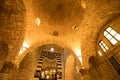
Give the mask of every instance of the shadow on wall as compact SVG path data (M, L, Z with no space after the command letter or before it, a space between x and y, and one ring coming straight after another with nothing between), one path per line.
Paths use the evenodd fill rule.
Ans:
M7 43L5 42L1 39L0 40L0 70L2 66L2 64L7 56L8 54L9 49Z
M7 43L2 40L0 40L0 61L4 59L5 59L5 58L7 55L9 50L8 47Z

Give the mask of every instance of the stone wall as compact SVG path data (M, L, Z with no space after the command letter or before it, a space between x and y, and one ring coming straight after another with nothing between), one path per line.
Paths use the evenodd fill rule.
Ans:
M66 62L65 71L65 80L80 80L81 78L81 77L80 73L77 73L76 66L77 66L75 58L73 55L68 55Z
M89 70L90 80L100 80L97 72L95 68L91 68L93 69Z
M6 59L7 56L9 51L8 46L4 41L0 39L0 71L2 67L2 63L3 64L5 59Z
M106 61L99 65L99 68L103 77L104 80L119 80L120 78L120 77L117 73L112 65L109 61L110 60L106 60Z
M25 27L26 27L25 24L25 16L26 12L24 4L22 0L1 0L0 3L0 36L3 40L4 41L7 43L9 48L9 53L11 54L8 54L9 58L8 56L8 60L14 60L15 58L15 57L19 51L19 50L22 45L23 39L24 39Z
M105 60L98 65L92 68L92 70L91 68L89 72L90 78L86 80L88 80L119 80L120 78L120 77L117 72L113 66L110 62L108 58L107 60ZM116 54L115 55L115 56L119 55L119 53L118 53ZM87 79L85 77L85 80ZM118 57L119 57L120 56L118 56Z
M38 58L39 57L37 53L35 52L30 52L32 53L28 53L24 58L20 64L19 70L17 78L17 80L35 80L34 75L35 71L37 67L35 66L37 66Z

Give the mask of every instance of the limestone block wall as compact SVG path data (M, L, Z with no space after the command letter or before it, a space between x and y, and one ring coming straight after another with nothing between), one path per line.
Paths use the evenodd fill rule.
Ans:
M81 77L80 73L77 73L76 66L77 65L76 62L75 57L72 55L68 55L66 62L65 71L65 80L80 80L81 78Z
M90 69L89 73L90 77L88 80L102 80L100 79L109 80L119 80L120 78L120 77L115 69L108 59L104 61L100 64L96 66L96 69L95 67L91 69ZM86 79L85 77L84 79Z
M93 69L89 70L90 80L100 80L97 72L95 68L91 68Z
M2 67L2 63L3 64L5 59L6 59L7 56L9 51L8 46L4 41L0 39L0 71Z
M106 61L99 65L99 68L103 77L103 79L108 80L119 80L120 78L120 77L115 70L111 64L107 59Z
M15 69L11 72L13 73L9 75L9 80L17 80L19 69Z
M24 4L22 0L1 0L0 3L0 37L8 44L9 50L9 58L7 59L12 60L16 59L15 58L15 55L18 55L15 53L18 53L21 46L22 46L23 38L24 40L25 26L25 12L26 12Z
M32 53L28 53L24 58L20 64L19 70L17 78L17 80L35 80L34 75L36 68L38 60L38 56L39 57L37 53L35 52L30 52Z
M75 70L74 69L74 62L75 64L74 57L71 55L70 55L67 60L66 62L65 75L65 80L74 80L75 75L74 74Z

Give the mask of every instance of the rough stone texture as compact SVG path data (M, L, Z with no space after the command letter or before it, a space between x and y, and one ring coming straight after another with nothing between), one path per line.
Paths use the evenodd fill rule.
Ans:
M97 64L94 62L93 63L94 67L96 64L96 67L94 68L97 72L97 74L99 77L99 79L112 80L112 79L119 80L120 78L117 72L113 66L109 61L109 58L113 56L115 57L119 64L120 58L119 60L120 56L119 57L120 46L119 48L120 44L119 42L115 45L111 45L111 44L103 35L104 30L109 26L113 28L113 29L119 33L120 32L119 25L120 25L119 22L120 18L118 17L119 18L115 19L104 26L104 27L101 31L97 39L97 44L100 44L99 43L99 41L102 40L104 41L109 48L109 49L106 53L104 52L103 51L99 46L100 45L98 45L97 46L97 50L100 50L102 52L102 56L99 56L97 52L96 54L97 62L96 60ZM94 79L95 76L91 75L92 78Z
M107 24L109 25L116 26L118 26L114 29L119 32L120 32L119 23L120 19L117 19L115 23L113 22L109 24L109 22L116 18L120 15L120 0L51 0L53 1L47 0L1 0L0 3L0 41L2 40L7 44L8 48L8 53L5 53L5 60L6 60L12 61L19 60L17 64L22 60L21 64L23 64L23 69L22 67L21 69L22 65L20 65L20 72L19 78L23 78L21 76L25 74L31 74L27 76L26 75L25 79L32 75L32 71L34 71L34 68L30 68L26 67L27 62L30 62L29 66L34 64L30 58L31 57L32 59L36 57L29 55L28 57L27 52L31 53L31 51L32 51L39 46L41 46L47 44L56 44L64 48L65 49L70 50L68 51L73 53L71 54L78 52L75 50L80 50L82 54L82 59L83 66L87 68L89 67L88 62L88 60L91 55L95 55L97 51L96 47L97 43L97 39L102 30L107 26L103 26ZM72 74L66 73L64 74L70 78L70 76L72 80L76 79L77 75L74 70L76 65L76 64L73 58L68 58L66 64L66 71L70 72ZM114 74L115 74L115 72L111 65L110 66L109 62L105 62L100 64L100 69L96 71L100 71L104 74L101 75L105 75L107 71L110 72L112 69ZM26 41L29 45L30 46L27 50L27 51L23 53L22 58L21 55L17 56L20 49L23 41ZM35 22L36 18L40 18L41 22L41 23L38 27ZM83 78L90 79L92 75L87 75ZM54 31L58 31L58 36L53 35ZM1 61L0 61L0 67L5 62ZM76 31L74 30L75 26L78 26L78 29ZM93 69L90 73L95 74L94 70ZM29 72L26 70L31 70L31 73L27 73ZM102 39L104 39L105 40L106 39L102 37ZM0 53L0 58L2 54ZM105 79L108 77L106 75ZM0 48L1 50L1 46L0 44ZM2 50L4 49L2 46ZM105 58L107 57L103 57L103 59ZM108 67L108 69L104 68ZM0 50L2 53L3 51ZM108 64L110 67L107 66ZM111 73L108 73L109 74L111 75ZM112 77L109 78L113 78L113 75ZM71 67L68 66L70 65Z
M7 56L9 51L8 46L4 41L0 39L0 71L2 67L2 63L3 64L5 59L6 59Z
M109 59L104 59L104 61L103 61L102 62L100 61L100 64L98 60L98 62L97 65L94 65L94 67L92 66L92 68L91 67L89 73L90 76L88 80L101 80L101 79L105 79L105 80L119 80L120 79L120 77L115 69L112 64L110 63ZM119 57L119 52L114 55L114 56ZM86 80L86 78L84 78ZM119 61L118 62L119 63ZM100 59L99 60L100 60Z
M2 40L0 40L0 53L1 57L0 55L0 61L4 60L8 54L9 48L8 50L8 45Z
M86 8L82 8L80 0L69 0L71 1L66 0L62 1L63 0L56 0L52 1L46 0L42 1L42 0L31 0L27 1L24 1L26 5L27 11L27 27L25 37L25 41L29 43L31 47L39 46L40 45L52 43L50 44L56 44L61 46L65 48L68 48L75 53L77 53L75 51L76 49L80 49L82 53L83 61L84 66L89 67L88 64L88 60L90 56L96 53L95 44L96 46L96 39L103 26L113 19L114 17L118 16L120 12L119 8L120 3L119 0L97 0L99 1L93 0L95 1L87 0L83 0L86 5ZM37 17L40 18L41 22L41 23L38 27L34 22ZM59 35L57 36L53 36L53 32L56 31L57 31ZM73 30L76 25L78 26L78 30L76 31ZM55 21L54 22L54 23L51 22ZM58 11L57 9L58 7ZM64 16L64 20L63 18Z
M120 51L114 55L115 58L120 65Z
M35 79L34 76L35 71L37 67L35 66L37 66L38 58L38 53L34 52L30 52L32 53L28 53L25 58L24 58L20 64L19 68L18 77L17 75L17 80L34 80ZM13 80L12 78L11 80Z
M120 78L120 77L115 70L109 61L108 60L104 62L99 66L101 72L103 76L103 79L108 80L119 80Z
M25 28L25 7L22 0L1 0L0 3L0 38L1 36L3 40L8 44L9 50L8 58L6 59L10 60L14 60L19 51L20 48L22 44L24 38Z
M95 68L91 69L90 69L89 73L90 77L90 80L100 80L100 79L97 72Z
M65 76L65 80L74 80L75 78L74 72L75 72L74 68L75 64L74 66L75 61L73 56L71 55L69 56L68 57L66 63Z
M2 67L1 72L0 70L1 73L5 73L9 74L15 69L16 69L17 66L11 62L5 62Z
M81 78L81 77L80 73L77 73L76 65L77 66L78 66L76 62L75 57L73 55L69 55L66 61L65 72L65 80L80 80Z
M2 66L1 70L0 70L0 80L11 80L12 77L12 80L16 80L16 78L15 77L17 76L17 73L16 72L17 72L17 65L11 62L4 62L4 64ZM14 74L14 76L11 76L12 74ZM15 72L15 73L14 73ZM15 78L15 79L14 78Z

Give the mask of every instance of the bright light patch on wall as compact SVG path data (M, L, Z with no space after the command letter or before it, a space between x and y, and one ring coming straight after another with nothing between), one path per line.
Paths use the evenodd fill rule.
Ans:
M78 57L80 62L81 62L82 65L82 57L80 57L82 56Z
M38 26L39 26L41 22L39 18L36 18L35 22L37 25Z
M77 56L81 56L81 53L80 49L75 49L75 52Z
M28 48L29 47L28 43L24 42L23 44L23 48L24 47Z
M53 52L54 52L54 48L51 48L50 51Z
M86 2L83 0L81 0L81 4L82 8L86 9Z
M79 67L77 65L76 68L77 73L79 73Z
M23 53L28 47L29 49L29 44L24 41L24 42L21 49L20 50L19 55Z

